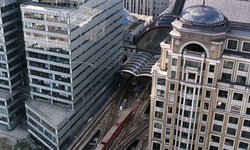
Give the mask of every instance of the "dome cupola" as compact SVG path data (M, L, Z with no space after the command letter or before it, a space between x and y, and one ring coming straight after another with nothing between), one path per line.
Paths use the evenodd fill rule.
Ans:
M179 18L184 24L188 24L206 26L219 26L225 24L225 23L227 20L225 16L218 10L215 8L208 6L200 5L196 5L187 8L183 10Z

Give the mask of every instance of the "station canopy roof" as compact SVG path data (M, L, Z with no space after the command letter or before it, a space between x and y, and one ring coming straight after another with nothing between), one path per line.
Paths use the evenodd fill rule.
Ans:
M151 70L152 66L159 60L160 56L161 55L153 55L146 52L138 52L138 53L128 59L123 65L119 71L120 72L126 72L132 74L137 77L140 76L147 76L152 77Z

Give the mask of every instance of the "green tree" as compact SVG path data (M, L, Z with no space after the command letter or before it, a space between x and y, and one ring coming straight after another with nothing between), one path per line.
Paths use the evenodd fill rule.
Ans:
M21 140L17 141L17 142L14 146L14 150L32 150L32 149L29 143L25 140Z
M0 137L0 146L1 150L12 150L12 146L10 140L8 138L4 137Z

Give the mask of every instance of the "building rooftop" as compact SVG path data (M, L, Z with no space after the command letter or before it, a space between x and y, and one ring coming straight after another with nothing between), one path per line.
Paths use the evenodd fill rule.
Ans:
M73 110L70 109L64 106L63 106L56 104L52 104L44 101L38 100L34 100L34 99L26 102L26 104L27 104L35 109L38 113L49 121L54 125L56 126L60 126L63 122L67 121L73 113Z
M133 74L135 76L147 76L151 77L151 69L153 65L155 65L156 61L158 61L160 56L161 55L152 55L146 52L138 52L138 54L136 54L128 59L123 65L120 70L120 72L127 72Z
M215 8L221 11L230 21L244 23L250 23L250 2L249 0L206 0L205 3L206 6L210 6ZM202 1L200 0L186 0L184 7L185 8L196 5L202 5Z
M181 18L179 19L185 23L189 23L195 25L211 26L215 26L224 24L226 20L226 19L224 16L220 11L215 8L209 6L199 5L194 5L196 6L191 6L187 8L184 9L181 14L179 18Z

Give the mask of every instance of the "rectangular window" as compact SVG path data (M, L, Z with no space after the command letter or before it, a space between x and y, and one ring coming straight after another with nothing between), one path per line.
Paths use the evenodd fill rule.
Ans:
M245 138L250 139L250 132L244 131L242 131L241 136L241 137Z
M239 148L246 150L248 150L248 143L240 142L239 143Z
M158 85L162 85L165 86L165 84L166 80L161 78L157 78L157 83Z
M181 148L186 149L187 145L186 143L182 143L181 141L180 146Z
M170 103L174 103L174 95L169 95L169 101Z
M236 82L237 83L243 85L247 84L246 83L246 77L237 75Z
M162 119L163 115L163 113L161 112L155 111L155 118Z
M203 114L202 117L202 121L205 121L206 123L208 116L205 114Z
M218 121L222 121L223 123L224 115L215 113L215 115L214 119Z
M165 95L165 91L163 90L157 89L157 91L156 95L162 97L166 96Z
M225 110L226 107L226 103L219 101L217 101L217 103L216 108L220 109Z
M161 129L162 129L162 124L158 122L154 122L154 128Z
M227 42L227 49L232 50L236 50L237 48L238 40L236 40L228 39Z
M213 78L208 78L208 85L213 85Z
M242 51L246 52L250 52L250 42L243 42L242 49Z
M243 98L243 94L238 93L234 93L233 98L233 100L242 101Z
M191 114L191 112L187 110L184 110L184 116L190 118Z
M172 107L168 107L167 112L168 114L172 114L173 107L172 109Z
M222 76L221 80L225 82L230 82L231 80L231 74L223 73L222 72Z
M161 139L161 133L155 132L154 131L154 136L152 137L156 138Z
M202 109L206 110L209 110L209 103L204 103L204 108Z
M210 98L211 96L211 91L206 90L205 94L205 98Z
M171 125L172 120L170 119L172 118L167 118L167 124Z
M199 139L199 143L203 143L204 141L204 137L200 136Z
M195 80L195 74L193 73L188 73L188 79Z
M238 118L232 117L230 115L229 119L229 123L234 124L236 124L237 126L238 122Z
M182 127L187 128L189 128L189 123L184 121L183 122Z
M224 60L223 68L232 69L233 67L233 62L231 61Z
M203 132L205 132L206 128L206 126L201 125L200 131Z
M209 72L213 73L215 68L215 66L214 65L210 65L209 68Z
M170 135L171 131L170 128L166 128L166 135Z
M176 71L171 71L171 78L174 79L176 78Z
M197 62L186 60L186 66L189 67L198 68L200 71L201 65L201 63L199 62Z
M225 139L225 145L232 146L234 145L234 140L229 139Z
M172 66L177 66L177 59L176 58L172 58Z
M175 89L175 84L171 83L170 84L170 88L169 86L170 91L174 91Z
M211 138L212 143L213 142L220 143L220 137L212 135Z
M222 126L215 124L213 126L213 131L220 132L221 132L222 128Z
M153 142L153 150L157 150L161 149L161 144Z
M219 90L218 95L218 96L223 98L227 98L228 92L229 91Z
M158 107L163 108L164 106L164 102L158 101L156 101L156 107Z
M186 93L189 94L193 94L193 92L194 88L190 87L187 87Z
M227 130L227 134L235 136L236 132L236 130L237 129L228 127Z
M250 115L250 108L247 108L246 110L246 114L249 115Z
M248 69L249 65L244 63L239 63L239 67L238 70L241 71L248 72Z
M165 145L169 145L170 143L169 144L169 139L165 139Z
M244 122L243 126L248 127L250 127L250 120L244 120Z

